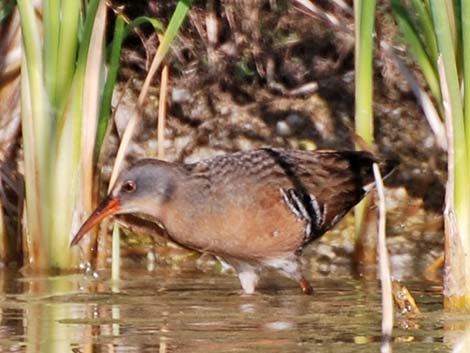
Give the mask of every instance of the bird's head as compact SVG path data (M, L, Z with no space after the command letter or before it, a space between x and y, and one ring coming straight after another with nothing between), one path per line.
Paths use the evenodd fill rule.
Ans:
M121 172L121 173L111 191L90 216L83 224L71 242L71 246L78 244L85 234L90 231L93 227L106 217L114 214L133 213L140 213L150 215L158 218L165 203L171 199L175 190L174 177L175 179L175 171L173 165L169 163L152 159L143 159Z

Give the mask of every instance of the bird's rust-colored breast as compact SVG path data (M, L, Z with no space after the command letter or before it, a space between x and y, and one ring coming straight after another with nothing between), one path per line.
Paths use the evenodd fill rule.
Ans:
M169 233L177 242L190 248L219 255L227 255L235 258L256 260L274 257L294 252L302 245L305 235L305 220L296 217L290 210L282 198L281 190L270 185L252 188L244 186L236 197L229 197L219 194L220 190L211 195L218 201L209 201L199 204L197 209L189 212L182 210L177 214L169 216L174 220L166 222Z

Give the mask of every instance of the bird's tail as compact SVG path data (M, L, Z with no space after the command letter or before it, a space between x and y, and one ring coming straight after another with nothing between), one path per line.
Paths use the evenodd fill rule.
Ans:
M399 164L398 160L394 159L381 159L373 155L368 152L364 152L364 154L359 154L361 161L357 164L360 166L361 170L360 174L363 178L362 182L364 190L368 192L375 186L375 182L374 175L372 167L373 163L377 163L379 167L381 175L383 180L387 179L395 170Z

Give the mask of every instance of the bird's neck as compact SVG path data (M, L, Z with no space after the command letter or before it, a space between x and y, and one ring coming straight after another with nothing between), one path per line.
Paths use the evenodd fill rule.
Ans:
M200 219L202 214L207 214L209 205L208 199L210 196L210 184L207 179L181 176L183 179L178 181L178 186L174 193L172 198L158 210L157 214L152 215L161 222L170 234L175 233L185 233L192 228L196 219Z

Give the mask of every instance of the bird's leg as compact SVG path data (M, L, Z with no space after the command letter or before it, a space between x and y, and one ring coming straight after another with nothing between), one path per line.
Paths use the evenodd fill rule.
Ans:
M246 262L236 259L224 257L220 259L233 267L236 271L238 275L239 280L244 292L247 294L252 294L255 292L256 286L258 282L258 275L256 267Z
M301 277L299 281L299 284L301 288L303 293L307 295L309 295L313 294L314 291L313 288L307 280L302 276Z
M309 283L303 276L301 272L300 265L296 257L289 257L283 258L271 259L267 261L264 261L264 265L276 269L280 273L285 276L297 282L302 290L303 293L309 295L313 294L313 288Z
M258 276L256 272L252 269L250 270L245 270L238 273L238 275L241 285L243 289L246 294L252 294L256 291L255 290L258 280Z

